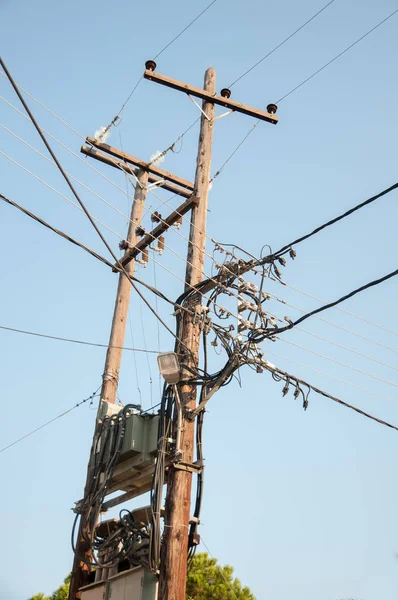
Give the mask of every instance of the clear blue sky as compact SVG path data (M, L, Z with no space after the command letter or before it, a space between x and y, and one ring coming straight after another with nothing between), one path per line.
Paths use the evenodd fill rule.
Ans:
M260 375L244 370L242 390L235 381L212 399L205 425L206 480L201 533L212 553L223 563L230 563L259 600L337 600L350 597L365 600L394 600L398 583L397 470L398 434L313 394L306 414L267 374ZM397 181L397 16L280 104L278 126L260 125L213 184L207 233L221 241L238 243L257 255L264 243L276 248ZM1 54L17 81L85 137L111 121L143 71L144 65L207 4L180 1L143 3L94 1L61 3L0 0ZM2 527L0 597L9 600L24 600L37 591L51 593L71 567L70 534L73 502L81 497L95 414L87 404L0 455L2 478ZM107 268L5 204L0 205L1 325L105 343L108 339L117 279ZM374 341L377 345L315 319L305 325L307 330L396 368L387 367L294 329L283 339L390 382L386 383L281 341L265 347L266 356L275 364L398 425L396 364L397 336L339 311L328 311L328 320ZM324 5L321 0L275 2L220 0L158 59L158 72L199 85L209 64L217 70L217 89L223 88ZM88 396L99 386L106 351L0 331L2 420L1 447ZM297 247L298 256L283 273L288 284L329 301L396 268L397 192ZM275 101L396 8L394 1L337 0L313 22L233 88L233 98L260 107ZM197 109L184 95L143 80L126 108L120 128L113 130L110 141L137 156L145 158L169 145L197 116ZM103 254L105 250L83 214L0 155L1 191ZM125 352L119 397L126 403L141 400L146 408L160 400L155 357ZM398 331L396 300L398 281L393 279L347 302L344 308L393 331ZM0 149L70 197L58 171L1 128ZM238 114L216 121L212 170L213 174L253 124L251 118ZM54 142L54 147L67 170L121 210L127 211L126 196ZM184 276L184 263L169 250L145 271L140 268L137 274L177 298L183 284L162 267ZM150 314L135 297L132 302L133 341L128 331L126 345L158 350L158 327ZM194 175L197 128L187 134L180 154L168 155L163 167L191 180ZM126 232L126 220L81 186L77 186L92 213L121 235ZM30 123L1 102L1 123L45 153ZM30 100L40 124L77 153L82 140ZM286 287L270 290L306 311L318 303ZM5 79L0 77L0 95L19 107L18 100ZM186 242L172 231L165 242L184 255ZM123 176L105 166L94 165L123 188ZM160 330L160 348L166 350L173 345L168 332ZM299 316L293 308L276 308L281 316ZM169 307L159 304L160 313L172 324ZM113 248L117 249L118 237L104 229ZM160 203L152 196L148 203L156 209ZM325 372L320 374L290 360Z

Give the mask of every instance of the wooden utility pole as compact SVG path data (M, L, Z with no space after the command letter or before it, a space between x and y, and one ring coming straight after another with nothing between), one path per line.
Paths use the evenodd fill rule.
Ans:
M119 281L115 305L109 344L105 364L101 394L101 399L111 403L115 403L122 355L122 347L124 343L125 332L131 293L131 283L122 272L119 276ZM146 189L148 181L148 171L144 170L139 170L137 180L127 238L127 242L126 253L132 247L136 245L140 238L136 234L136 228L141 226L147 192ZM131 261L125 267L127 272L131 277L133 275L135 262Z
M131 293L131 284L129 280L124 274L120 272L110 337L105 363L100 400L115 404L116 398L125 332ZM92 557L91 548L82 537L83 532L79 530L78 539L76 545L76 553L73 564L69 595L69 600L74 600L80 597L79 589L83 586L88 584L89 568L85 561L90 562ZM137 244L136 228L141 226L146 197L146 188L148 181L148 170L140 169L137 174L138 181L135 191L127 237L127 247L125 253ZM131 260L125 267L128 274L133 276L135 261ZM96 427L98 423L99 412L97 413Z
M159 600L185 600L187 566L188 532L190 516L192 473L171 466L169 470L165 516L165 527L161 550L161 557L159 591ZM213 130L214 103L203 100L201 123L194 188L196 203L192 210L186 273L186 290L203 279L206 241L206 227ZM187 313L184 317L184 324L182 342L192 353L186 357L189 366L198 367L200 337L200 323L194 323L191 315ZM192 463L194 451L194 422L184 419L181 448L183 452L182 460L186 463ZM186 385L181 388L182 405L193 410L196 405L196 386ZM215 92L215 71L211 66L205 73L204 90L212 96Z

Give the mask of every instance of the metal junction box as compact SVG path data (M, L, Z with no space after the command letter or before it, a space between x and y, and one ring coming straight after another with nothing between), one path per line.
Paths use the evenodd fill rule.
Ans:
M105 582L97 582L81 588L81 600L157 600L157 595L158 583L156 577L142 568L138 567L117 574L111 577Z
M112 482L108 490L108 494L121 490L127 492L137 492L134 496L147 492L150 488L153 473L157 454L158 437L159 415L141 414L137 412L127 417L122 449L113 475ZM102 401L100 414L102 418L118 413L121 409ZM104 455L108 460L110 449L106 447Z

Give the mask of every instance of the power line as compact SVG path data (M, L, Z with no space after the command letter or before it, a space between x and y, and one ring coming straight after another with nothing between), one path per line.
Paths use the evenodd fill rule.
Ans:
M137 288L134 283L134 282L142 284L163 299L172 305L175 303L169 299L162 293L135 277L130 277L122 268L118 267L118 271L123 273L129 280L134 289L143 300L151 311L167 330L171 333L173 337L179 341L175 334L165 323L152 307L143 295ZM97 258L96 253L95 253L80 243L74 240L62 232L43 222L49 228L56 233L57 233L69 241L71 241ZM98 254L98 258L105 264L113 269L115 268L114 265ZM20 207L24 213L41 223L42 220L31 213ZM19 208L19 207L16 203L10 202L10 204L15 205ZM177 275L166 269L176 277L178 277Z
M221 574L231 591L235 599L235 600L239 600L238 599L233 588L231 584L227 579L223 571L223 569L220 565L216 565L220 570ZM210 551L203 538L203 536L201 536L201 541L212 559L217 561L214 557Z
M397 384L389 381L367 372L337 360L330 357L309 349L301 345L283 338L277 337L278 340L306 351L321 358L328 360L334 363L345 367L349 369L365 375L369 377L395 387L398 387Z
M253 70L287 42L303 29L332 4L333 4L335 0L331 0L313 15L297 29L276 46L246 71L233 82L228 86L230 88L243 78Z
M327 304L312 311L304 315L297 320L293 322L289 325L278 330L277 332L280 333L292 328L312 316L324 311L337 305L338 304L343 302L361 292L372 287L376 286L393 277L398 275L398 269L376 280L374 280L356 289L335 301Z
M354 405L348 403L337 397L330 394L311 384L273 366L265 364L265 368L275 376L286 381L287 383L296 382L308 388L308 390L312 390L316 393L323 396L364 416L383 425L398 431L398 427L387 422L366 412Z
M0 64L7 76L7 77L29 116L36 130L65 180L70 189L86 215L96 232L111 255L117 263L119 262L105 238L97 226L94 220L72 184L69 177L64 170L57 158L45 136L32 113L8 70L1 57L0 58Z
M206 12L217 0L213 0L210 4L195 17L191 22L170 41L154 58L155 60L169 47ZM137 89L143 78L141 74L139 78L115 117L113 119L111 123L105 128L107 132L119 119L124 109Z
M21 206L9 198L4 195L0 193L0 199L1 199L10 205L16 208L28 216L42 225L68 241L81 248L108 266L113 268L113 264L109 261L97 253L78 241L62 231L54 227L30 211Z
M297 90L325 69L355 46L369 35L379 27L391 18L398 12L398 9L396 9L385 18L376 25L369 30L363 35L326 63L320 68L292 89L278 100L277 101L277 105Z
M155 60L171 45L188 29L205 13L214 5L217 0L212 0L209 5L198 14L185 28L181 31L164 47L158 53L154 58Z
M339 58L360 42L388 20L398 12L398 9L397 9L391 13L384 19L359 38L353 43L338 54L311 75L305 79L300 83L279 99L276 103L279 104L286 98L292 94ZM236 152L254 131L260 121L259 119L249 130L243 139L229 156L221 168L217 172L217 176L219 175L225 166Z
M55 113L31 94L19 85L15 84L18 88L20 90L29 97L50 114L65 126L76 135L83 140L86 138L83 136L64 120ZM6 74L0 71L0 75L7 78Z
M8 155L4 152L0 150L0 154L6 158L11 162L23 170L45 186L54 192L73 206L80 210L84 212L82 208L72 200L66 196L58 190L49 184L44 180L25 167L20 163ZM94 220L115 235L120 239L124 238L114 230L104 223L97 218L93 217Z
M98 391L101 387L100 385L95 392L88 397L82 400L67 410L61 413L50 420L9 444L0 449L0 453L1 453L19 443L50 424L72 412L72 411L90 400L92 400L96 397L99 396Z
M65 172L68 176L95 196L130 222L132 222L130 217L89 187L81 181L66 171ZM56 166L54 162L14 132L2 124L0 122L0 126L52 165ZM28 170L10 157L4 153L1 153L7 158L26 171L54 191L58 192L43 180ZM121 235L116 232L101 221L95 217L92 218L105 227L121 239L123 239ZM164 246L171 251L185 263L190 264L188 261L172 248L167 245ZM149 189L165 206L170 201L163 201L153 190ZM116 167L120 168L125 174L126 178L128 178L128 172L124 171L117 162L112 160ZM59 192L59 195L78 208L79 206L72 202ZM176 230L176 233L186 241L189 242L188 238ZM154 213L144 205L144 210L151 215ZM158 217L161 222L165 223L165 220L160 217ZM213 257L206 252L204 253L211 258ZM158 262L152 257L154 264Z
M137 352L157 354L162 351L144 349L131 347L119 346L110 346L107 344L96 343L82 340L67 338L25 330L23 330L6 326L0 325L0 329L27 335L50 339L60 341L77 344L90 346L104 348L117 348L123 350Z
M350 311L344 309L340 307L335 307L338 311L353 317L357 318L357 319L396 336L398 336L398 333L392 330L371 321ZM317 296L314 296L304 291L294 287L286 283L285 282L285 286L294 291L318 301L324 304L328 303Z
M108 266L112 268L112 271L115 268L113 264L108 261L103 257L72 238L63 232L48 224L44 220L30 212L1 194L0 193L0 197L23 212L23 213L32 218L38 222L69 241L80 247ZM171 275L190 287L192 289L197 292L200 296L207 300L210 300L207 296L198 290L193 286L189 284L181 277L165 266L160 263L153 257L148 254L148 258L150 258L157 264L158 264ZM138 290L139 296L143 299L152 312L154 311L158 319L171 334L175 337L175 335L167 325L163 321L157 314L156 310L152 308L144 298ZM155 290L141 281L135 277L131 278L129 278L135 290L133 282L134 281L144 285L153 292ZM169 299L165 296L156 290L156 294L160 297L165 300L172 305L175 303ZM221 307L216 303L212 300L213 305ZM180 309L188 310L181 306ZM68 199L58 192L62 197ZM71 201L74 206L78 206ZM236 318L238 316L231 313ZM35 177L30 171L27 171ZM116 269L121 272L120 268ZM116 232L113 232L120 237ZM25 171L28 170L23 167ZM0 150L0 154L3 154Z
M324 341L330 344L348 351L352 353L367 359L380 365L386 367L395 371L398 371L398 368L383 362L379 360L357 351L347 346L338 343L314 333L300 327L297 327L298 330L303 332L322 341Z
M385 189L374 196L371 197L340 215L316 228L311 232L295 240L289 244L282 247L275 255L279 255L288 251L295 245L310 238L326 228L332 225L345 218L364 207L372 203L381 197L388 194L394 190L398 188L398 183L396 183L391 186Z
M398 354L398 350L385 345L372 339L357 333L357 332L351 330L319 316L315 316L314 318L345 332L382 348ZM271 297L284 304L300 312L305 314L306 311L296 306L291 304L286 301L282 301L274 295L270 294ZM303 331L300 327L299 330Z
M290 362L297 365L337 381L356 388L367 393L396 403L396 399L390 397L368 389L352 382L330 374L317 368L308 365L291 358L288 358L275 352L267 351L267 355L274 356Z

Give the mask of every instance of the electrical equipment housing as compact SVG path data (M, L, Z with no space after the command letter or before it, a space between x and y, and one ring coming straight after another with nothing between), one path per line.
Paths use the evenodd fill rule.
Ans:
M111 577L106 581L101 581L90 584L80 589L81 593L81 600L156 600L158 584L157 577L140 567L138 567L117 574Z

